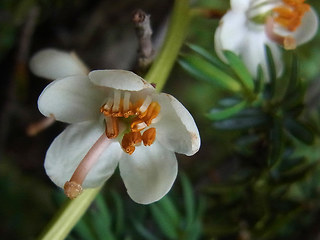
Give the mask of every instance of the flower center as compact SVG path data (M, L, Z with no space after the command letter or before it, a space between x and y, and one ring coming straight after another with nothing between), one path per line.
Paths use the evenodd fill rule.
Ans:
M274 21L279 24L283 27L292 32L296 30L301 24L302 19L305 13L309 11L310 9L310 5L303 3L306 1L304 0L282 0L283 4L282 6L276 7L272 9L273 13L275 13Z
M113 97L110 97L104 105L100 108L100 112L105 116L106 128L106 136L111 139L119 136L119 121L126 124L126 129L121 141L121 146L126 153L131 154L135 151L135 147L143 142L145 146L150 146L154 142L156 135L156 128L148 128L156 119L160 112L160 106L157 102L153 101L151 96L147 95L144 99L140 99L136 101L131 101L131 92L122 92L115 89Z

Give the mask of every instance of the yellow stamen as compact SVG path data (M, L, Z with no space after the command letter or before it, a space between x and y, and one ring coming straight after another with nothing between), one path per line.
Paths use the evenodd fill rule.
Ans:
M156 129L154 128L150 128L148 129L143 133L142 138L143 142L145 146L149 146L152 145L155 139L156 135Z

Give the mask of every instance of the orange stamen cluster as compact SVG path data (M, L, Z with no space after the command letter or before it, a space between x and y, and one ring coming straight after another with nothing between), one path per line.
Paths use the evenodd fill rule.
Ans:
M282 0L284 4L283 6L277 7L272 10L277 14L273 20L289 30L290 31L295 31L301 24L302 19L305 13L310 10L310 5L303 3L306 1L304 0Z
M122 148L126 153L131 154L135 151L135 146L140 145L142 141L145 146L150 146L154 142L156 135L156 129L154 128L145 129L151 125L153 121L158 115L160 112L160 105L156 102L152 101L151 97L147 98L143 100L139 100L135 103L133 103L128 99L130 95L121 99L112 99L110 100L100 108L100 112L105 115L106 125L106 134L108 138L116 138L119 134L119 119L124 118L129 120L130 128L128 133L124 134L121 143ZM142 133L140 132L146 130Z

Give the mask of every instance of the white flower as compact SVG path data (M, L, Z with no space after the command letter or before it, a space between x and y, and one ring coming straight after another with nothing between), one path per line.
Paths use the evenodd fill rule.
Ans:
M257 68L260 64L265 74L267 71L267 67L265 49L265 45L269 46L272 52L278 76L283 70L283 64L281 60L281 52L277 45L282 45L286 49L291 49L310 40L316 34L318 27L318 20L316 12L308 5L304 3L304 0L230 0L231 8L222 18L220 24L215 33L215 49L218 55L222 60L226 61L222 51L229 50L234 52L241 56L244 62L253 76L257 76Z
M182 104L171 95L163 93L157 93L153 86L132 72L121 70L97 70L85 75L81 72L58 79L49 84L39 97L38 106L41 113L46 116L53 115L56 119L70 124L53 142L46 153L45 168L48 175L53 182L60 187L64 188L67 196L73 198L80 194L83 188L92 188L100 186L111 176L119 163L120 173L129 194L134 201L144 204L148 204L160 199L170 190L177 174L177 163L175 152L190 156L197 152L200 146L200 136L196 125L191 115ZM39 71L37 61L42 62L51 55L47 55L34 62L34 70ZM58 75L54 70L47 74L48 79ZM45 66L46 70L55 68Z

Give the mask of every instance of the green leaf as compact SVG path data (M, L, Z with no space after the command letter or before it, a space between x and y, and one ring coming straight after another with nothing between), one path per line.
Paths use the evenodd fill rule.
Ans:
M267 61L268 73L271 85L272 91L273 93L275 88L275 83L277 79L276 68L273 58L273 56L270 48L267 44L265 47L265 48L267 59Z
M295 88L299 85L300 79L299 68L299 64L298 59L295 53L294 55L293 53L291 63L290 81L290 89L289 87L288 91L291 89L297 89Z
M254 88L254 84L253 79L247 68L243 62L237 55L230 51L224 51L224 54L230 66L235 73L238 77L241 82L245 88L251 92L253 92Z
M233 116L242 110L246 107L247 103L246 101L242 101L230 107L223 109L218 109L216 108L211 111L207 116L210 120L223 120L227 118L229 118Z
M73 230L73 231L77 233L77 235L81 236L81 239L96 239L96 238L92 232L89 226L86 222L84 218L86 217L84 217L76 224Z
M144 239L151 240L157 240L159 239L155 236L140 223L135 221L133 221L133 223L136 229L144 238Z
M181 178L181 181L183 193L185 210L186 214L186 228L187 228L191 227L195 217L195 202L194 198L193 189L186 175L187 174L182 173L180 174Z
M89 211L90 217L91 226L95 229L95 232L98 237L98 239L102 240L107 239L111 239L109 240L116 239L111 231L111 216L108 208L104 201L104 200L101 194L99 194L96 199L94 203L95 205L92 207L97 207Z
M163 212L160 208L160 207L155 204L151 204L150 207L152 215L158 226L161 230L164 235L169 239L177 239L178 235L177 228L173 225L171 221L168 221L169 217L168 217L167 213Z
M291 85L290 78L285 76L281 80L277 80L274 85L275 87L273 95L271 101L273 103L278 103L284 100L285 97L288 91L289 85Z
M196 219L191 227L188 229L186 238L184 239L189 240L195 240L200 239L202 230L202 225L200 219Z
M237 104L241 102L243 100L237 97L227 97L229 98L224 98L219 100L218 103L219 106L224 107L232 107L232 106Z
M310 129L307 126L300 122L291 118L287 117L284 122L285 126L285 127L288 131L291 134L299 140L307 144L312 144L314 141L314 135Z
M255 89L255 93L262 93L264 89L265 83L265 81L262 67L261 66L260 64L258 67L258 72L256 82Z
M177 228L178 228L180 221L180 217L179 213L177 209L170 198L168 197L170 196L165 196L165 197L160 200L160 201L156 203L161 209L168 217L168 220L166 220L170 222Z
M215 128L222 130L237 130L246 129L259 126L268 123L268 117L261 112L260 110L253 108L251 109L245 109L234 116L230 118L221 121L217 121L213 124Z
M221 70L205 60L199 57L195 56L187 55L189 56L185 56L178 61L183 68L191 74L198 78L216 86L226 89L233 92L239 92L241 89L241 85L234 79L228 74L222 71Z
M309 175L313 173L317 168L318 164L317 162L313 163L310 163L306 162L308 163L303 163L298 165L291 169L281 173L279 173L279 178L278 182L282 184L292 183L295 182L299 181Z
M205 49L197 45L188 43L190 44L187 44L188 47L201 56L217 67L223 70L226 70L226 72L229 68L229 66L224 63L214 56L209 52Z
M269 167L272 167L276 165L281 161L283 153L284 147L284 141L283 126L281 121L279 120L281 119L274 119L274 123L272 128L270 132L270 146L268 159L268 163Z
M118 193L114 191L111 192L115 205L115 231L116 235L120 235L124 230L124 208L123 203Z

